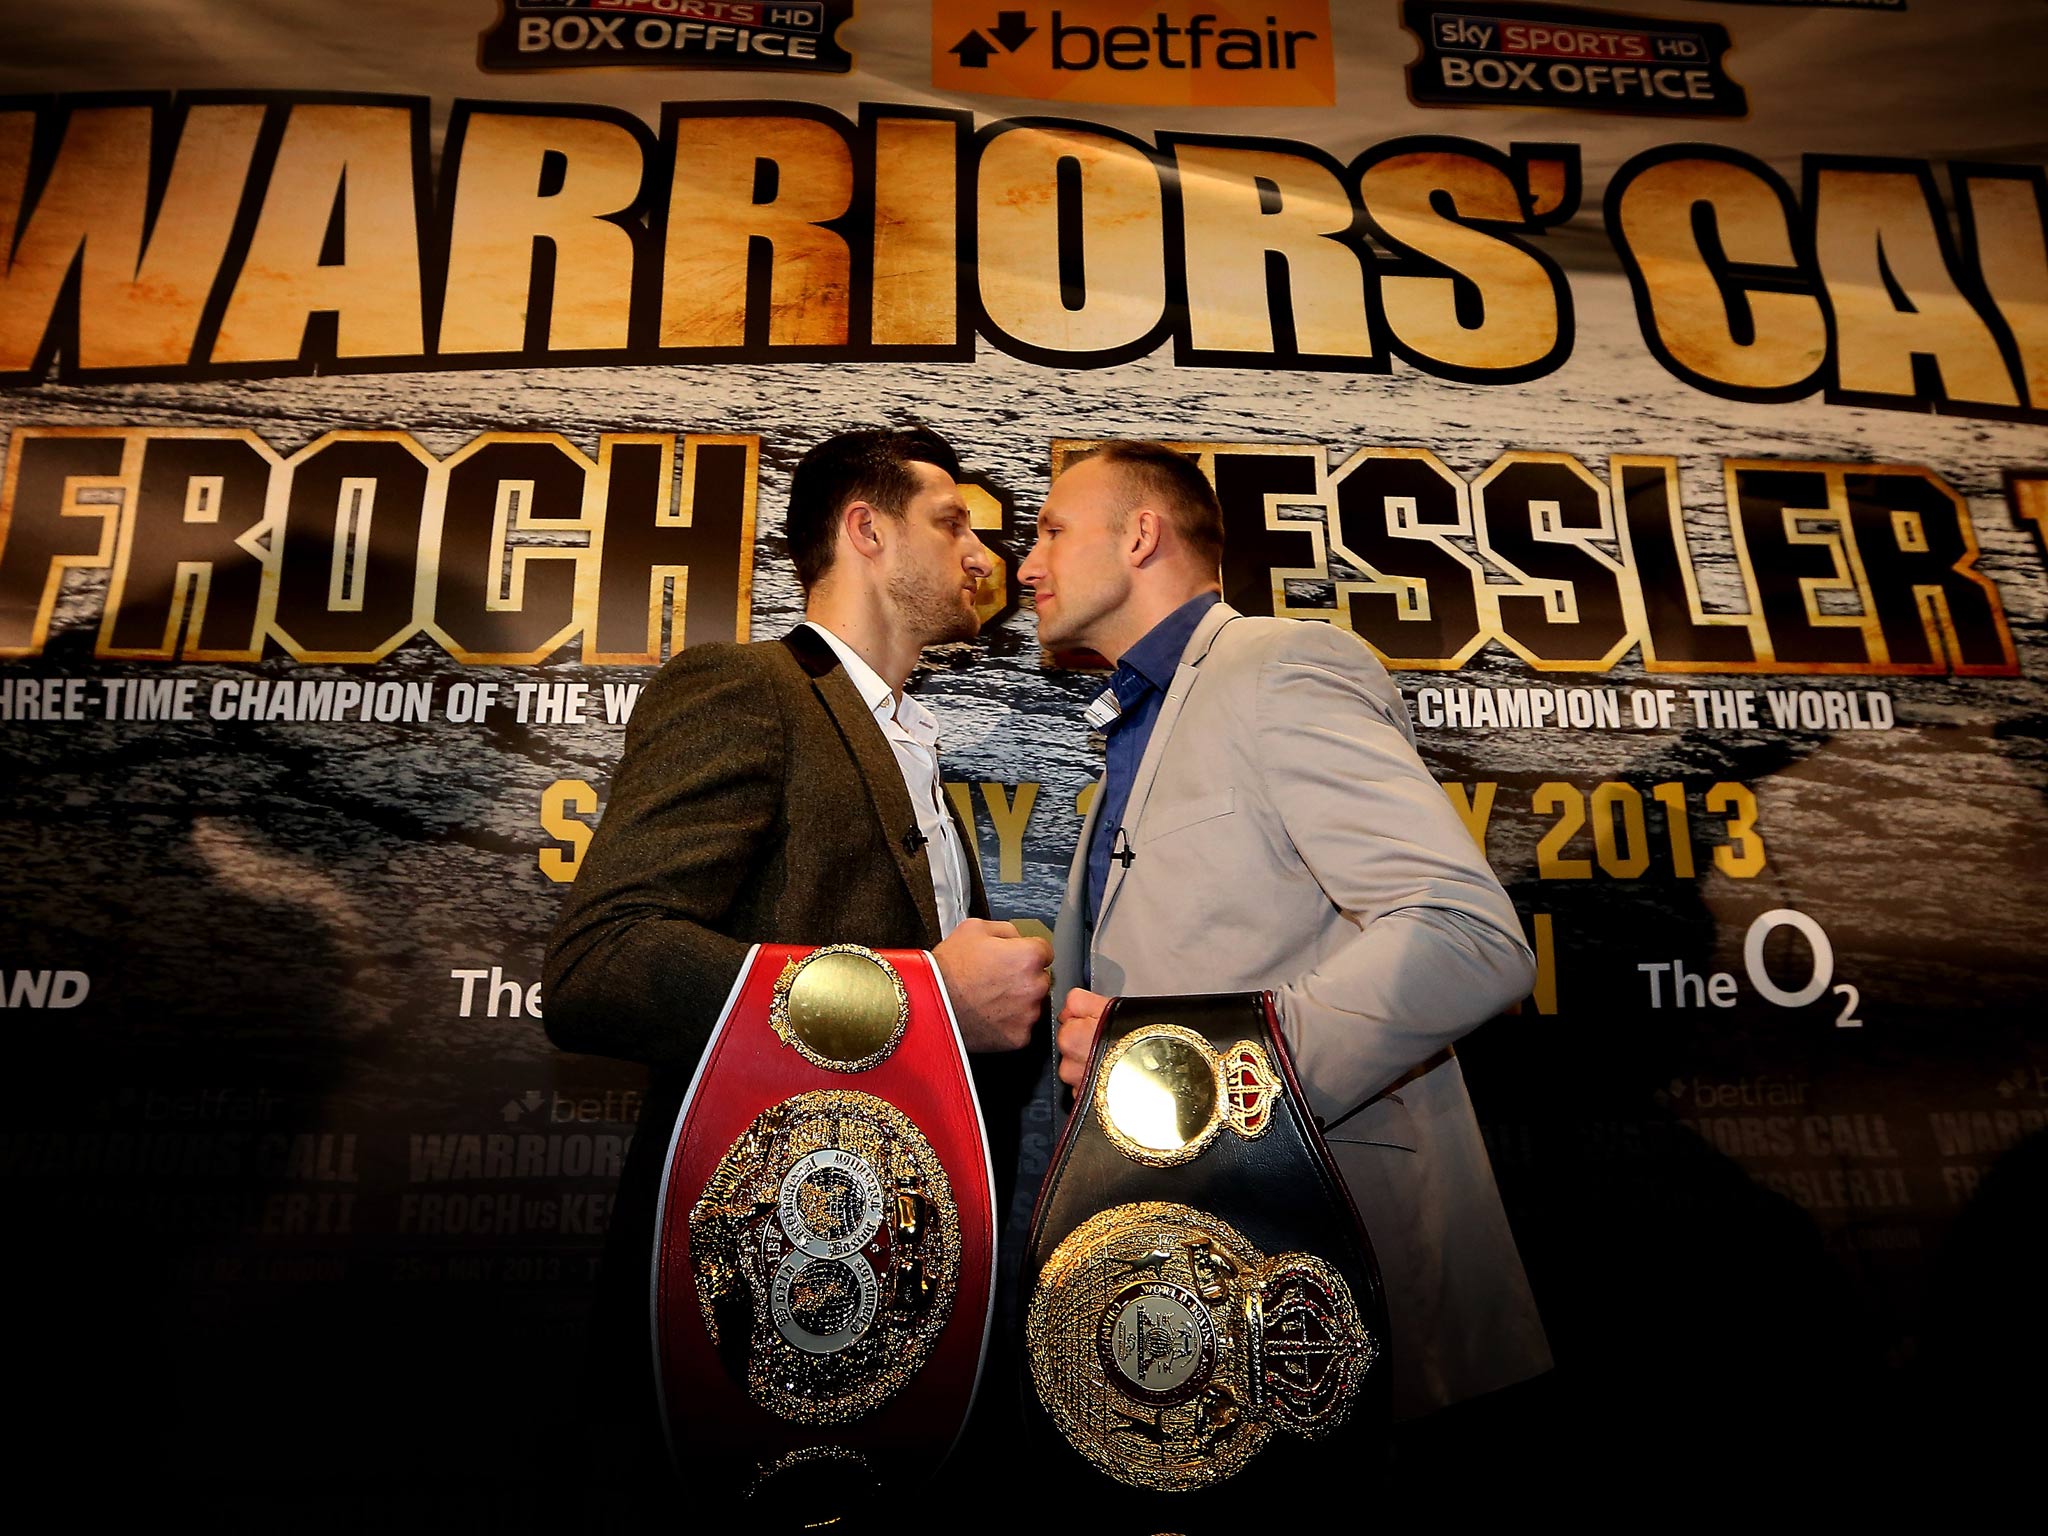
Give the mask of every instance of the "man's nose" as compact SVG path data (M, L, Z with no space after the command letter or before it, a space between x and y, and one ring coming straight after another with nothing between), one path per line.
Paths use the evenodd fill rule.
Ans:
M979 579L985 578L991 574L995 568L995 560L991 550L976 537L972 542L973 548L966 557L965 568Z
M1038 563L1042 547L1042 539L1033 543L1024 561L1018 569L1018 578L1021 583L1035 586L1043 573Z

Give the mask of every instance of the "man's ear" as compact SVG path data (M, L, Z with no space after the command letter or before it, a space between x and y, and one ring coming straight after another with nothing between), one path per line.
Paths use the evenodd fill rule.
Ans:
M880 515L872 505L863 501L853 501L841 510L840 519L842 535L855 553L864 558L873 559L881 552L882 544L879 534Z
M1127 554L1133 566L1143 566L1161 551L1163 536L1163 516L1156 511L1141 507L1130 514L1127 537Z

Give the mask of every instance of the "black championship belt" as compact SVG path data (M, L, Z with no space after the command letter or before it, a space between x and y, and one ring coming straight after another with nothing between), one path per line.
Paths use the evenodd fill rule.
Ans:
M717 1510L742 1500L748 1529L818 1524L862 1509L879 1490L900 1497L932 1473L960 1435L976 1390L991 1316L994 1268L994 1198L985 1135L956 1023L937 967L926 952L756 945L701 1060L672 1137L658 1208L652 1282L652 1328L663 1422L684 1487Z
M1023 1266L1030 1401L1073 1455L1053 1457L1071 1476L1055 1480L1095 1511L1089 1529L1147 1531L1236 1523L1249 1513L1276 1516L1307 1489L1368 1471L1386 1423L1385 1303L1372 1247L1296 1083L1267 993L1117 999L1108 1007L1083 1086L1039 1196Z

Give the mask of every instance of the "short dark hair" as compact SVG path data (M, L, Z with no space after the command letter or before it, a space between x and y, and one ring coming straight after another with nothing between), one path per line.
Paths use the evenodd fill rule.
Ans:
M812 447L799 462L792 477L786 531L789 550L801 585L807 591L831 569L834 551L837 514L854 501L866 501L893 518L902 519L919 483L909 464L930 463L957 481L962 471L956 453L943 437L923 425L900 428L859 429L838 434Z
M1091 459L1118 467L1132 490L1131 503L1156 498L1180 537L1200 559L1220 569L1224 545L1224 518L1215 490L1191 456L1157 441L1111 441L1070 458L1067 468Z

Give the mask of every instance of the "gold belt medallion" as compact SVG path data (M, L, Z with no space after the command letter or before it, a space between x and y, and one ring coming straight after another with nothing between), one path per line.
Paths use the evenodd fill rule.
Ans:
M727 1358L744 1348L746 1389L756 1402L786 1421L828 1425L856 1421L898 1393L928 1357L950 1314L960 1265L959 1217L949 1183L930 1143L908 1117L882 1099L852 1090L800 1094L761 1113L726 1152L689 1216L691 1257L701 1313L714 1343Z
M1036 1392L1063 1436L1098 1469L1125 1485L1162 1492L1186 1491L1220 1482L1241 1470L1279 1430L1317 1439L1344 1422L1378 1350L1340 1273L1311 1254L1265 1255L1230 1225L1193 1207L1167 1202L1142 1202L1100 1212L1070 1233L1043 1268L1027 1316L1027 1352Z
M1098 1121L1111 1142L1130 1159L1154 1167L1174 1167L1198 1156L1226 1126L1241 1139L1257 1139L1270 1126L1279 1081L1263 1048L1254 1041L1238 1041L1219 1055L1198 1032L1178 1025L1155 1023L1134 1030L1111 1045L1096 1079L1094 1103Z
M822 947L789 961L772 988L769 1024L779 1038L818 1068L850 1074L868 1070L889 1057L903 1038L909 1018L909 997L901 977L889 960L862 945L842 944Z

